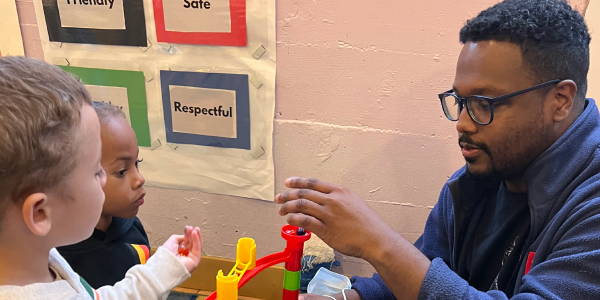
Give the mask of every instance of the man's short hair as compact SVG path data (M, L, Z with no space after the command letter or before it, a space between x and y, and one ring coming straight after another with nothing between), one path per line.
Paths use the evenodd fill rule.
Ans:
M572 79L578 86L577 98L584 99L587 91L587 75L589 68L589 45L591 39L583 17L564 0L505 0L483 11L477 16L467 22L460 32L460 43L485 41L490 40L510 42L520 46L524 63L531 73L532 77L540 83L555 79Z
M46 191L60 183L72 172L77 163L81 137L78 130L81 119L80 111L83 105L91 105L91 97L81 82L68 73L55 66L36 60L23 57L2 57L0 61L0 222L8 200L19 201L33 193Z

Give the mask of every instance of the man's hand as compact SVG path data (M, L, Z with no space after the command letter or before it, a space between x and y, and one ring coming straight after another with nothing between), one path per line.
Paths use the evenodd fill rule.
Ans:
M288 215L287 220L289 224L305 228L313 232L332 248L346 255L367 259L376 252L378 243L385 243L389 236L397 233L387 224L360 198L346 188L330 184L317 179L295 178L289 178L285 183L291 190L276 196L275 201L281 205L279 215Z
M168 250L175 255L176 255L178 260L184 265L188 272L192 273L198 266L200 262L202 253L202 242L200 230L198 227L185 226L184 235L173 235L162 245ZM181 243L190 251L186 256L179 256L179 247Z
M347 255L363 258L375 268L397 299L417 299L421 286L431 262L416 248L381 219L367 204L348 189L323 182L316 179L290 178L285 183L291 190L275 197L275 201L281 205L279 214L288 216L287 222L292 225L302 227L314 233L335 250ZM303 300L326 300L320 298Z

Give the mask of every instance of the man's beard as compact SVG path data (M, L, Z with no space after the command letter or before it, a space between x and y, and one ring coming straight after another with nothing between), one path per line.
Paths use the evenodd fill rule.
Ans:
M488 156L489 160L488 165L484 170L475 172L469 168L469 164L475 163L479 157L473 158L465 158L467 165L467 172L476 177L491 177L500 180L510 180L522 177L525 171L533 161L549 147L554 143L551 127L543 125L543 121L540 117L538 120L534 120L525 128L513 131L510 136L504 139L503 143L494 148L492 152L484 143L475 143L468 134L463 134L459 139L459 143L466 143L475 146Z

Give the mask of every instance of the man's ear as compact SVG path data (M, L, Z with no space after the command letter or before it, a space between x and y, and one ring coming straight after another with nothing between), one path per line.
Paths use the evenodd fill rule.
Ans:
M46 236L50 232L51 226L51 209L50 209L47 195L43 193L35 193L28 196L23 203L22 214L25 222L30 231L34 234L40 236Z
M574 81L570 80L564 80L555 85L555 91L553 95L557 104L554 113L554 122L560 122L567 118L576 106L575 99L578 87Z

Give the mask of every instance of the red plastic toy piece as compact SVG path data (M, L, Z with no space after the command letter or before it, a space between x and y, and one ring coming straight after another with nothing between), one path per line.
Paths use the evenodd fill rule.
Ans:
M178 252L180 256L188 256L189 254L189 249L186 248L183 244L183 243L179 245Z
M274 265L285 262L285 269L292 272L301 271L301 262L303 254L304 243L310 239L311 235L310 231L305 231L305 234L299 236L297 232L299 228L291 225L284 225L281 230L281 236L288 242L284 251L266 256L256 261L256 267L251 270L248 270L239 281L238 285L238 289L242 287L252 278L265 269ZM299 291L290 291L283 288L283 300L298 300ZM205 299L207 300L216 300L217 291L215 291Z

